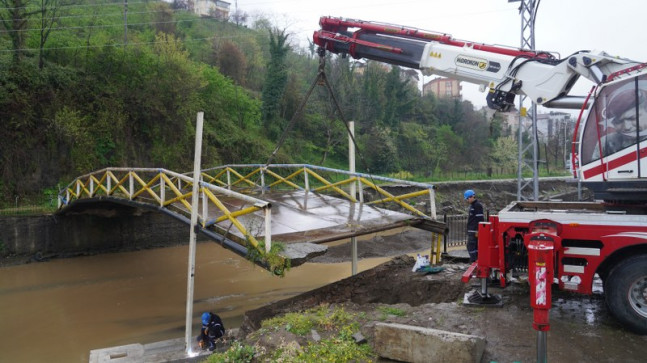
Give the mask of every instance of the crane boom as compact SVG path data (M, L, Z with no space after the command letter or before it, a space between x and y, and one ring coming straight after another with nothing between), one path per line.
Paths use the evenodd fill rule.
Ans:
M644 63L608 55L604 52L579 51L564 59L560 59L548 52L527 50L458 40L448 34L431 32L407 27L360 20L326 17L320 17L320 29L313 34L314 43L335 54L348 54L357 59L364 58L420 70L426 75L435 74L485 86L489 89L486 99L489 107L501 111L510 111L514 106L514 99L517 94L526 95L539 105L556 108L581 108L585 97L568 95L576 81L582 76L598 84L606 81L613 75L628 69L645 67Z

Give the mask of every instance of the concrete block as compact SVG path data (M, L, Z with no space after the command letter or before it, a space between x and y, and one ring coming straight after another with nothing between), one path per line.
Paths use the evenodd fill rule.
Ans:
M316 244L308 242L301 243L286 244L284 249L281 253L282 256L290 260L293 267L300 265L315 257L325 254L328 248L327 246L323 245Z
M438 362L449 363L480 362L485 348L485 339L482 337L451 332L428 328L389 323L377 323L375 327L375 340L374 344L376 352L382 357L399 361L417 363Z
M90 352L89 363L119 363L142 362L144 354L144 347L140 344L132 344L102 349L95 349Z

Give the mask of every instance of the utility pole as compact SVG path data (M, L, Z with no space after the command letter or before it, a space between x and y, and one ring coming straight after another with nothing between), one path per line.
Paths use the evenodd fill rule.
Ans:
M241 25L239 23L239 19L240 19L238 11L237 0L235 2L235 12L236 26L237 26Z
M538 145L537 122L537 104L532 100L528 100L532 103L530 109L527 113L524 104L527 97L525 95L520 97L519 104L518 152L517 195L517 200L527 200L529 197L522 192L527 188L532 189L532 200L537 201L539 188L538 177ZM514 2L520 2L519 10L521 17L521 49L535 50L535 36L534 27L536 15L540 0L508 0L509 3ZM528 145L523 145L523 117L530 117L532 122L532 131L531 140ZM532 172L532 180L525 180L523 176L524 168L529 168ZM532 150L533 157L531 166L525 159L524 156L528 150Z

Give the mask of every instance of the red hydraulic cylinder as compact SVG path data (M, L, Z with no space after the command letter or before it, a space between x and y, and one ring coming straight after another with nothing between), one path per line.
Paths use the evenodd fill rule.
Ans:
M493 229L494 225L490 222L480 222L478 228L478 257L479 267L498 268L502 268L499 265L499 247Z
M547 332L550 328L549 321L549 313L551 306L551 289L553 281L554 271L554 253L555 245L561 244L561 238L551 233L539 232L524 235L524 242L528 250L528 272L530 287L530 303L533 310L533 327L537 332L537 363L547 363ZM537 227L555 226L555 224L550 222L546 223L540 221L533 225Z
M490 217L490 222L480 222L478 228L478 257L477 262L473 263L463 275L462 280L466 284L473 275L478 278L486 278L489 276L491 269L501 269L500 257L498 240L496 240L498 220L496 217Z
M533 328L538 331L548 331L550 327L549 324L549 311L551 307L551 290L554 274L554 249L556 241L559 237L554 235L542 233L533 233L525 236L528 252L528 271L530 287L530 302L531 306L534 310L533 319Z

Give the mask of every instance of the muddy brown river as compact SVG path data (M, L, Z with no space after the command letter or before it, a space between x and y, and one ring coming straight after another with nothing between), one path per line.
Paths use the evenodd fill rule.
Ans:
M0 362L87 362L90 350L125 344L144 343L184 337L185 321L188 245L132 252L107 254L0 268ZM194 328L198 323L198 315L207 310L219 313L227 327L239 327L244 311L256 308L266 303L292 296L349 276L351 272L351 263L325 264L309 263L289 270L285 278L278 278L214 243L200 243L197 247L194 304ZM371 268L387 259L378 258L360 261L359 271Z

